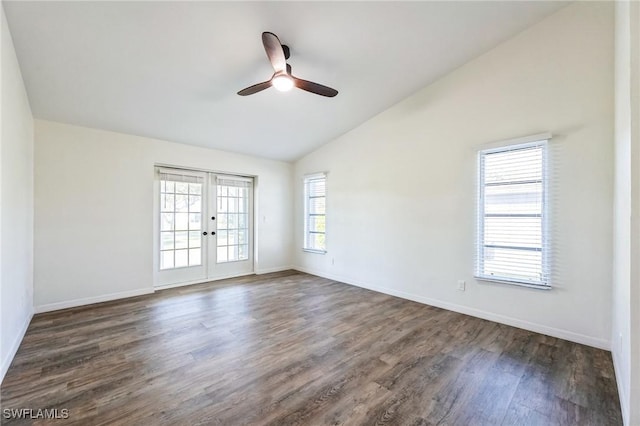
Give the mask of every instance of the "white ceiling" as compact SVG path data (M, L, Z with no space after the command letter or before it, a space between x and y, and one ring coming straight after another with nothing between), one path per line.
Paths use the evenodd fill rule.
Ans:
M452 70L549 15L567 3L538 1L522 2L152 2L3 2L35 118L39 118L289 161L298 158L351 129ZM290 62L294 75L336 88L340 92L336 98L326 98L298 90L282 94L273 88L245 98L235 94L239 89L270 78L272 71L261 43L261 32L271 31L292 48Z

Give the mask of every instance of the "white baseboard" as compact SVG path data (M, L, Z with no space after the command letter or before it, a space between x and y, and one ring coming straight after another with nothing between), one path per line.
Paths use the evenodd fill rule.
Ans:
M257 269L255 273L257 274L255 275L260 275L270 273L272 273L279 272L296 269L292 266L280 266L282 267L277 267L262 269Z
M145 289L140 289L103 295L66 301L59 302L36 306L34 311L37 313L41 313L53 311L75 307L87 305L109 301L154 293L154 288L143 288Z
M0 368L0 382L1 384L17 352L27 330L33 316L33 310L30 310L19 332L15 337L12 343L8 353L2 361Z
M314 275L382 293L464 314L543 334L554 337L606 350L610 350L611 346L609 341L561 329L551 327L530 322L461 305L417 295L393 289L371 285L353 280L348 278L309 269L309 268L294 266L293 269Z
M623 419L623 424L626 426L630 425L629 420L630 413L627 404L628 400L627 399L626 389L622 385L622 373L620 370L620 365L619 356L617 351L612 350L612 356L617 386L620 401L621 411Z
M216 281L232 278L236 278L244 276L253 275L254 272L244 274L216 277L212 279L197 280L188 282L157 286L151 289L141 289L93 297L53 303L38 306L34 309L36 313L41 313L81 306L109 301L148 294L150 294L157 290L161 290ZM294 269L290 266L259 270L255 272L257 275Z
M257 275L294 269L292 266L285 266L259 270L245 274L216 277L212 279L207 279L181 283L158 286L154 288L147 288L92 297L71 300L36 306L35 313L41 313L81 306L131 297L154 293L154 291L190 285L199 284L207 282L215 281L257 274Z

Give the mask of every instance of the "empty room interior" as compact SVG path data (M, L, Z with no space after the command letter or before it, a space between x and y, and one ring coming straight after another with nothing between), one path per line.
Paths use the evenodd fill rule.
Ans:
M640 425L640 1L303 1L299 2L189 1L1 1L0 298L0 424L149 425Z

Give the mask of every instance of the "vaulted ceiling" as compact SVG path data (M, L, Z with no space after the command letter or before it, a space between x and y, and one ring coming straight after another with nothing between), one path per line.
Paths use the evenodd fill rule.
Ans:
M3 2L34 116L45 119L288 161L292 161L353 128L416 91L564 6L566 2L513 1L429 2L155 2ZM261 32L272 31L292 49L289 61L296 76L336 88L341 93L336 98L326 98L298 90L282 93L272 88L245 98L235 93L244 87L270 78L273 71L262 47Z

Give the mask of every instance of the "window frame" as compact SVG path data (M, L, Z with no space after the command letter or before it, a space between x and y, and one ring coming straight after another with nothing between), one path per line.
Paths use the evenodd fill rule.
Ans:
M494 282L547 290L551 289L549 259L549 242L548 209L549 190L548 150L549 134L542 137L531 137L505 142L495 147L479 150L477 161L478 166L477 219L476 263L474 277L480 281ZM540 281L535 281L504 276L489 275L483 274L485 240L484 241L485 215L485 190L486 186L485 177L485 155L515 151L519 151L537 147L541 148L542 159L541 166L541 177L542 195L540 213L541 217L541 277Z
M303 245L302 250L306 252L320 254L326 254L327 240L326 242L327 232L327 172L319 172L317 173L304 175L303 180L303 199L304 209L303 238ZM309 247L309 235L311 231L309 229L310 218L309 206L310 198L308 188L309 182L313 180L317 180L319 179L323 179L325 184L325 192L324 196L325 202L325 212L323 216L325 217L325 230L323 233L325 237L325 245L324 250Z

